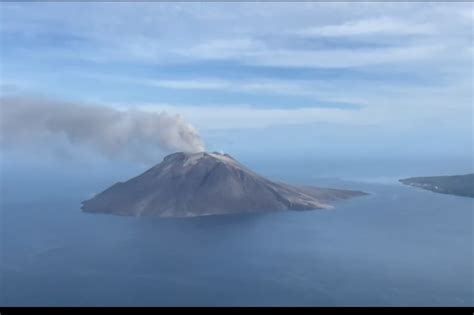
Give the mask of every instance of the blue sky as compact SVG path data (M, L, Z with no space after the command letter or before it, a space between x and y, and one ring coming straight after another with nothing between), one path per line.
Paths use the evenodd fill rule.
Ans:
M127 3L1 3L1 94L36 94L70 101L97 104L122 109L131 107L151 111L165 111L181 114L202 133L208 149L253 154L286 154L290 151L326 156L411 155L472 156L473 134L472 124L473 48L473 3L310 3L171 3L165 2Z

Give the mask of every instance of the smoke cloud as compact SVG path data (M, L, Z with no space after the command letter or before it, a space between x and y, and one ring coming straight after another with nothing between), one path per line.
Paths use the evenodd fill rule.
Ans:
M0 97L1 130L1 143L4 148L16 147L35 146L59 137L73 145L81 145L86 146L109 158L124 157L144 162L155 159L159 153L174 151L197 152L204 151L204 144L197 130L179 115L170 115L166 112L156 113L146 112L134 109L120 110L102 106L78 104L32 97Z

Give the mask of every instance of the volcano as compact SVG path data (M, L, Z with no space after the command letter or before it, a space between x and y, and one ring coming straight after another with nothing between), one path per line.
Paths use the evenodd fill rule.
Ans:
M303 186L296 186L272 181L252 171L227 154L201 152L197 153L188 153L178 152L165 157L163 161L140 175L125 182L119 182L89 200L83 202L82 211L89 212L133 216L186 217L243 213L271 212L286 210L306 210L331 208L333 202L367 194L362 192Z

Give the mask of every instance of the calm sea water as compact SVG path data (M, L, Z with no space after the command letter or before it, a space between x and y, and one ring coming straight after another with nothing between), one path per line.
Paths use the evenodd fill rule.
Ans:
M80 202L89 191L88 185L72 190L66 182L49 191L48 197L17 200L2 200L1 215L1 242L0 305L107 306L133 306L302 305L332 306L337 305L474 305L473 288L473 199L437 194L400 185L394 180L384 179L383 184L308 178L301 181L325 186L358 189L372 193L368 196L340 203L332 210L178 219L133 218L83 213L79 212Z

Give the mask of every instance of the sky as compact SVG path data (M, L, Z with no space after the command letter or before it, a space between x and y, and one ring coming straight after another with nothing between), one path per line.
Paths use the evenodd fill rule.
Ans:
M180 115L200 132L207 150L223 151L238 155L273 156L290 155L336 157L473 157L473 59L474 7L472 3L302 2L298 3L232 2L176 3L164 2L76 3L72 2L2 3L0 30L1 47L0 96L25 95L73 103L103 105L117 110L136 109L147 112L166 112ZM73 148L75 157L82 148Z

